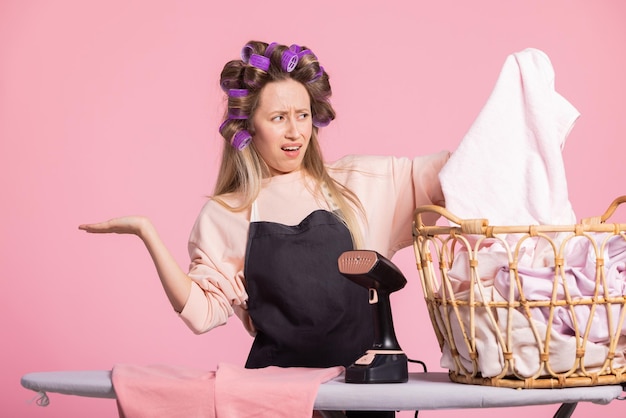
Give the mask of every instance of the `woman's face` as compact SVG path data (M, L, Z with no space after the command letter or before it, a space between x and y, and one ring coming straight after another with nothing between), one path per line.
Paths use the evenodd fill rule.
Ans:
M255 134L252 139L254 146L269 168L272 176L289 173L300 169L312 134L312 125L310 99L305 87L300 83L291 79L268 83L260 93L259 104L252 118Z

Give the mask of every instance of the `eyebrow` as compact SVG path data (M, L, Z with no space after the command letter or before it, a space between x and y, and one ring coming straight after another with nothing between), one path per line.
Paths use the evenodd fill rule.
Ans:
M272 115L275 114L285 114L290 112L290 110L280 109L269 110L268 114ZM293 111L296 113L300 113L304 112L311 113L311 109L309 108L300 108Z

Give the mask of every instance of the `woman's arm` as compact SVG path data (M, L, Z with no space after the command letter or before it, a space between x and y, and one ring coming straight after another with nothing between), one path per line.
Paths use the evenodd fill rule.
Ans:
M126 216L112 219L104 222L79 225L79 229L92 233L112 233L137 235L144 243L149 252L169 301L176 312L180 313L186 304L191 288L192 282L188 275L181 269L159 236L153 224L148 218L141 216Z

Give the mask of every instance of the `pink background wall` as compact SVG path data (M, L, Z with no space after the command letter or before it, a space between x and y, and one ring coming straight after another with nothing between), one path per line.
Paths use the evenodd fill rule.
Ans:
M1 328L0 415L8 417L115 417L114 401L54 395L48 409L27 403L34 395L19 386L20 375L32 371L108 369L118 362L167 363L213 368L220 362L243 363L251 341L236 318L226 326L195 337L171 311L145 249L135 237L90 236L78 230L76 225L125 214L150 215L181 266L187 266L186 240L193 221L214 182L221 140L217 133L223 98L216 81L224 61L237 57L241 47L249 38L310 45L331 74L338 119L321 134L328 160L354 152L410 156L455 148L489 95L506 55L527 47L541 48L551 57L556 73L556 88L583 113L568 140L564 154L572 202L579 217L601 214L614 197L626 193L622 175L626 134L626 54L626 7L620 0L434 1L388 0L357 8L341 1L287 2L274 0L226 2L158 1L0 0L0 204ZM432 370L438 370L439 352L424 306L410 249L394 258L412 282L393 299L398 338L410 357L425 360ZM552 416L556 406L463 412L469 418L531 415ZM624 403L614 402L610 406L579 405L577 417L601 412L606 417L624 416ZM458 416L459 410L420 413L432 417Z

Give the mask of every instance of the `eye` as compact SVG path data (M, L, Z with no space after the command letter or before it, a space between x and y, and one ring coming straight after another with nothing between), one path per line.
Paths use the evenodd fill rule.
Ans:
M307 112L304 112L299 115L300 120L301 119L306 119L311 115Z
M275 116L270 120L278 122L284 120L284 116L282 115L279 115Z

